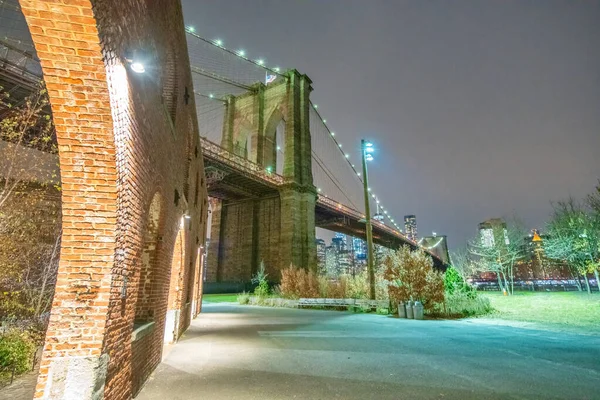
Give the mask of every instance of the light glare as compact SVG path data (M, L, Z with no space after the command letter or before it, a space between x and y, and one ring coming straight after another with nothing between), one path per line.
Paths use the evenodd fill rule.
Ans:
M145 72L145 68L143 64L140 62L132 62L130 66L133 72L139 73L143 73Z

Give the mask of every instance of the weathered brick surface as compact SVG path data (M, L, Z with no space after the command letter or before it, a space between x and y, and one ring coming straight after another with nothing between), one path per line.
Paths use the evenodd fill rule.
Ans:
M201 265L196 262L199 247L204 244L207 203L204 179L196 179L204 176L193 98L185 95L193 94L180 5L178 1L140 0L20 0L41 63L49 93L59 145L62 183L63 235L58 280L36 393L37 398L61 398L61 393L52 392L51 370L63 360L79 357L109 356L104 399L130 399L160 360L169 294L174 247L182 216L186 213L192 218L185 220L185 234L178 291L173 304L181 306L179 333L186 328L190 321L189 291L200 286L193 283ZM146 57L147 73L138 76L127 68L126 54L139 49ZM135 319L155 322L155 329L141 340L130 343Z

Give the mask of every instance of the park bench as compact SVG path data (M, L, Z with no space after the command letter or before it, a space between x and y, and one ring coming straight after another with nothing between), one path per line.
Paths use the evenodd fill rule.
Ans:
M309 307L324 307L322 308L330 307L337 308L348 307L356 309L368 309L375 310L379 308L388 308L389 305L387 301L383 301L363 299L346 299L324 298L300 298L298 302L298 308Z

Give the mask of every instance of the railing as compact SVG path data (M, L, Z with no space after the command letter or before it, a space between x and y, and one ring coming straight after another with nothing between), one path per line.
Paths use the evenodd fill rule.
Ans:
M27 81L36 82L42 78L42 72L40 63L36 56L32 53L21 49L8 43L4 40L0 40L0 65L2 70L9 71L16 75L20 76Z
M252 176L257 176L266 181L274 185L281 185L285 183L285 178L282 176L275 173L266 171L264 168L242 157L235 154L203 137L201 137L201 143L203 154L208 157L216 160Z
M274 185L278 186L285 183L285 178L275 173L270 173L260 166L242 157L235 154L203 137L201 137L201 143L203 154L206 156L252 176L257 176L266 181ZM332 199L323 195L318 195L317 202L357 220L357 221L365 218L364 214ZM399 238L415 247L422 249L433 257L437 257L432 252L426 249L417 243L409 239L397 230L389 227L380 221L372 219L372 225L386 232L386 233Z
M365 219L365 215L358 211L340 203L323 195L318 195L318 202L327 206L331 209L339 211L357 220ZM371 219L372 226L377 227L389 234L397 237L417 248L420 248L431 256L437 258L436 255L416 242L408 238L398 231L391 228L381 222L374 219Z

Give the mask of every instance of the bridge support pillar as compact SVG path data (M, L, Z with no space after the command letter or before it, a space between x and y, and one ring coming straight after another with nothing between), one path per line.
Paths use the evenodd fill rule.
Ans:
M316 193L311 191L304 191L286 188L280 192L281 210L280 252L281 268L286 268L292 265L303 268L311 269L316 272L316 267L315 214ZM279 273L276 279L280 279Z
M302 268L316 268L315 219L316 190L313 183L311 141L309 116L310 108L311 79L295 70L290 70L269 85L257 84L248 92L239 96L227 98L221 145L226 149L253 162L269 173L277 172L277 157L283 157L282 173L285 183L278 183L277 192L271 189L268 194L256 192L222 201L212 212L212 226L207 275L207 291L214 282L216 290L234 289L234 285L225 287L225 283L248 282L263 261L270 281L280 281L280 270L291 265Z

